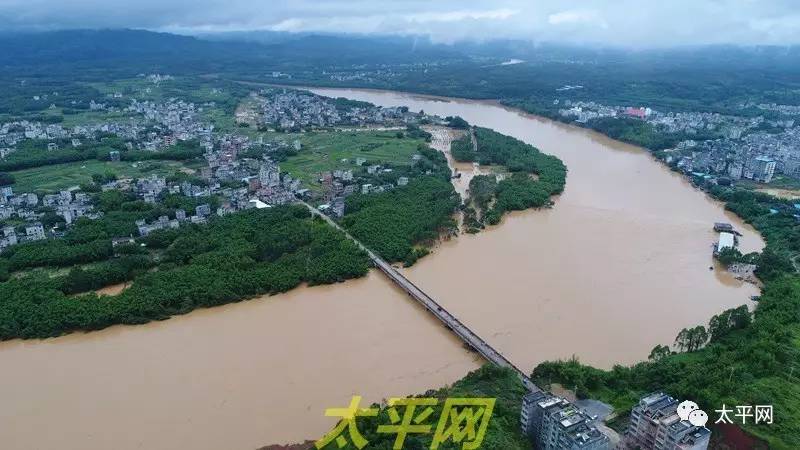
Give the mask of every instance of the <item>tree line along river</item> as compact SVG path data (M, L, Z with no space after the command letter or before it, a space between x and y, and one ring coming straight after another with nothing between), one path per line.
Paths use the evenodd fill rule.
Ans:
M481 364L452 334L380 274L373 270L367 277L331 286L302 287L281 295L214 308L140 326L116 326L105 330L38 341L0 342L0 438L4 449L65 448L114 449L252 449L266 444L296 442L321 436L332 424L323 409L347 404L354 393L370 401L417 393L455 381ZM760 250L764 245L757 233L641 149L614 141L590 131L538 118L488 102L422 97L399 93L362 90L313 89L318 94L362 100L385 106L402 105L440 115L459 115L471 122L518 138L562 159L569 169L566 189L552 209L512 213L499 226L444 242L404 274L525 371L546 360L575 357L602 368L644 360L655 344L670 344L681 327L706 323L713 314L748 302L759 290L718 270L710 271L714 221L728 221L742 232L742 251Z

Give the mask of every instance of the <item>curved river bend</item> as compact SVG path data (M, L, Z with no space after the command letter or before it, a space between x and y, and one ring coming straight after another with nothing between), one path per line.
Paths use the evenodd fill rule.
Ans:
M353 393L371 401L425 391L454 381L481 364L446 329L374 271L368 277L332 286L300 288L286 294L200 311L161 322L44 340L0 342L0 446L4 449L251 449L270 443L294 442L318 437L333 423L322 415L325 408L346 405ZM710 272L713 221L731 221L744 235L740 241L745 252L763 247L760 236L682 178L664 168L641 149L610 140L592 132L519 113L488 102L449 100L387 92L315 89L320 94L352 98L386 106L403 105L442 115L460 115L473 124L490 127L528 142L563 159L569 169L567 187L553 209L512 214L498 227L449 241L404 273L518 365L528 370L541 361L574 356L600 367L643 360L654 345L671 343L681 328L706 322L715 313L747 302L758 290L715 270Z

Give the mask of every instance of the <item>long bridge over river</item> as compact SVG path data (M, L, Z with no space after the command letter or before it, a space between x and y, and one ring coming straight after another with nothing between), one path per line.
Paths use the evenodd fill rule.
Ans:
M512 369L519 377L527 389L533 392L542 390L532 382L525 373L453 315L416 285L401 274L387 262L348 233L329 217L323 214L307 203L302 202L312 213L321 217L344 234L366 252L376 267L393 282L424 307L460 338L465 343L480 354L488 361L498 366Z

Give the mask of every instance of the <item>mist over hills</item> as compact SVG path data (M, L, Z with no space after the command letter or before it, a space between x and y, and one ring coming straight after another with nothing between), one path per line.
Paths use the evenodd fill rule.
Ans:
M369 61L375 64L398 64L461 59L466 58L454 49L406 38L373 38L349 36L278 34L271 39L259 40L245 35L196 37L165 33L126 29L122 30L76 30L30 33L0 33L0 65L6 69L18 67L52 67L57 65L78 66L121 63L135 67L157 66L173 70L221 70L232 64L264 64L269 67L285 64L294 66L312 64L357 64Z
M796 47L758 46L746 47L727 45L641 50L631 50L611 47L567 45L516 40L500 40L481 42L460 42L453 44L437 44L424 37L376 36L371 35L265 32L210 33L193 36L129 29L104 29L100 30L67 30L43 32L0 33L0 65L6 67L116 61L135 59L142 63L178 65L190 62L212 65L240 61L261 62L273 65L277 63L345 65L350 64L401 64L464 61L491 58L517 58L533 63L560 62L593 64L662 65L702 64L722 67L727 65L750 66L780 70L796 70L800 65L800 49Z
M190 36L130 29L104 29L0 34L0 81L10 87L24 79L69 82L128 77L156 72L178 75L207 76L255 82L397 89L432 94L480 98L537 98L539 102L554 101L556 90L566 85L580 85L584 88L570 92L571 99L601 101L617 104L645 104L673 109L719 110L750 101L780 101L790 104L800 103L800 49L795 46L700 46L639 50L594 46L581 46L513 40L440 44L423 37L339 34L257 32L224 33ZM518 64L502 64L513 59Z

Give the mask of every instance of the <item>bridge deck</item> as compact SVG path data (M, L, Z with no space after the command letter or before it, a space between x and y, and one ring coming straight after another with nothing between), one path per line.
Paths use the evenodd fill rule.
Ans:
M375 266L391 280L430 312L467 344L490 362L501 367L506 367L515 371L529 391L541 391L530 379L526 374L459 320L426 293L392 267L391 265L369 249L343 229L331 219L318 211L310 205L304 203L310 210L341 231L367 253Z

